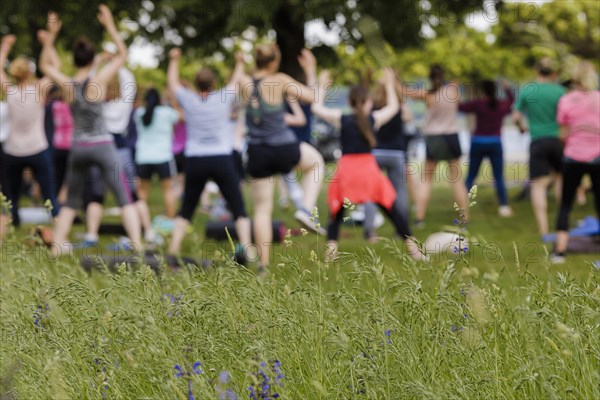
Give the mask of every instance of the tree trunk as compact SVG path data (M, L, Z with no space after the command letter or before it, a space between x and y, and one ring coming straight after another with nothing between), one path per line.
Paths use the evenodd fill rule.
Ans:
M306 81L303 71L298 62L297 58L304 47L305 43L304 33L305 15L302 7L294 6L290 5L287 0L283 0L273 14L272 26L277 35L277 43L280 49L282 57L280 67L280 71L286 73L301 82Z

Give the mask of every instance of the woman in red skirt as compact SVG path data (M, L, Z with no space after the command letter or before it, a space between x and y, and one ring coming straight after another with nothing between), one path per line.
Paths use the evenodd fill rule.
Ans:
M399 238L406 241L410 255L416 259L425 259L412 239L408 224L401 211L395 204L396 192L390 181L381 171L371 151L376 144L373 131L390 121L398 112L400 105L394 88L395 79L394 72L389 68L384 71L387 102L387 107L372 112L373 103L366 88L359 86L352 86L348 97L353 113L344 116L341 110L326 108L323 104L325 90L330 84L329 74L325 71L319 76L320 95L312 107L313 113L333 126L341 129L341 137L342 157L338 164L338 169L328 189L327 199L331 214L328 229L328 258L333 259L337 254L339 231L344 215L344 203L357 204L371 202L376 203L393 223Z

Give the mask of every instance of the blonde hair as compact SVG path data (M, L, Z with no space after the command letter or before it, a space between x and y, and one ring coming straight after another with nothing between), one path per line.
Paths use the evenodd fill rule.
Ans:
M598 81L599 78L594 66L591 62L584 60L578 63L574 68L572 73L572 77L573 81L586 91L590 91L597 90L599 82Z
M8 73L13 77L14 77L18 84L22 82L31 76L30 61L29 59L23 56L19 56L11 62L8 69Z

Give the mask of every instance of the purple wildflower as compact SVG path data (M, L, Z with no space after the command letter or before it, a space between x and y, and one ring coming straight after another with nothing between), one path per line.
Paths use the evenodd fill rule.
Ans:
M184 373L182 367L179 365L175 365L174 368L177 372L175 373L175 377L178 378L179 378L183 377Z

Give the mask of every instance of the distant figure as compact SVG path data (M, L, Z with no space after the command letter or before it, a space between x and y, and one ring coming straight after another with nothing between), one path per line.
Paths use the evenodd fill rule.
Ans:
M459 207L467 212L467 190L460 177L462 173L460 162L462 152L459 140L457 120L459 93L458 83L446 83L444 69L439 65L432 65L429 76L432 86L429 90L421 89L406 91L404 94L416 100L424 101L428 105L422 128L426 143L426 158L423 184L415 193L415 223L417 227L423 227L427 209L431 198L431 193L437 164L442 161L446 161L448 165L447 173L445 177L452 188L455 201Z
M528 132L523 119L524 113L527 117L531 139L530 151L529 170L531 190L531 200L540 235L548 234L547 197L547 188L554 182L556 199L560 201L560 197L562 180L561 176L562 162L562 144L559 138L559 128L556 117L558 102L565 92L565 88L556 82L556 74L550 59L544 58L538 63L536 80L525 85L518 94L512 117L522 133Z
M492 168L499 204L498 214L502 217L512 217L512 210L509 206L504 179L504 163L501 136L501 128L504 117L510 114L514 98L508 87L504 87L505 99L499 99L497 95L497 86L492 80L482 80L479 85L482 96L477 99L460 103L459 111L476 114L476 126L471 139L468 176L466 182L466 186L469 191L477 177L482 162L485 157L489 158Z
M552 263L564 263L569 237L569 217L578 187L581 182L583 175L588 174L591 178L597 216L600 218L600 91L598 91L598 76L592 63L583 60L575 68L572 74L574 90L570 92L561 98L558 105L557 120L561 128L561 136L565 143L563 163L563 183L561 201L557 221L557 234L555 251L551 258Z
M8 55L17 38L13 35L3 36L0 46L0 81L2 93L6 96L8 120L10 134L4 141L2 145L3 155L3 190L12 206L12 222L14 226L20 226L19 209L19 201L24 169L31 168L35 180L39 183L43 198L50 201L52 206L52 216L56 216L59 211L59 205L56 199L53 165L51 159L49 145L44 127L45 107L47 95L51 81L46 77L36 81L35 74L35 66L24 56L17 57L10 63L8 75L15 79L14 83L10 81L4 69ZM48 62L59 63L57 56Z

